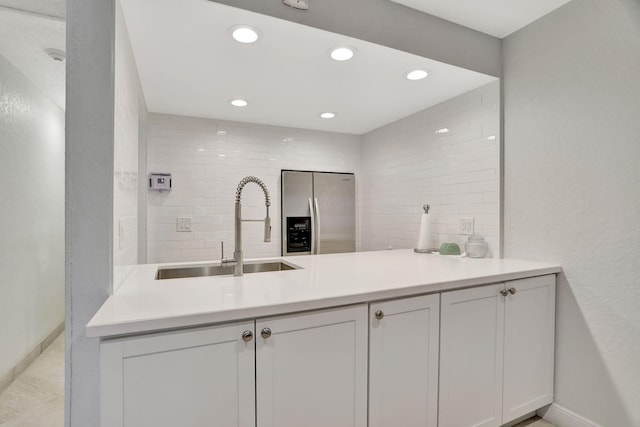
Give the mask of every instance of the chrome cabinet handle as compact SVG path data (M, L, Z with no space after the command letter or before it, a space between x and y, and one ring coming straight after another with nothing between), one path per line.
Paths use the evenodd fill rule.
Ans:
M379 320L383 319L384 317L384 312L381 310L377 310L374 314L376 319Z
M509 291L505 290L507 289L502 289L501 291L500 289L500 294L505 297L508 295Z
M249 330L247 330L242 333L242 340L245 342L249 342L252 340L253 336L253 332Z
M270 328L263 328L261 332L261 337L265 339L269 338L271 336L272 332Z
M512 288L509 288L508 292L512 295L514 295L518 292L517 291L514 287L510 287Z

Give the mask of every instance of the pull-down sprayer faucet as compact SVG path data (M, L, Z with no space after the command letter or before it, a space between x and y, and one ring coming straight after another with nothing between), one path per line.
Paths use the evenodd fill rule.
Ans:
M234 255L232 259L221 258L221 264L234 262L234 276L243 276L243 271L242 235L242 222L264 222L264 242L271 242L271 220L269 216L270 198L268 190L265 184L259 179L253 176L247 176L241 180L237 187L235 199L235 212L234 223L235 245ZM242 219L241 208L241 196L244 186L250 182L256 183L263 190L265 198L266 216L264 220L250 220Z

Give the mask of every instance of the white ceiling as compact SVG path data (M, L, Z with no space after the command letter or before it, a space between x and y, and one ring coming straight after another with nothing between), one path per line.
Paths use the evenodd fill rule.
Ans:
M204 0L121 0L148 108L153 112L357 134L362 134L490 82L496 78L392 49L305 26ZM259 28L264 36L255 44L243 45L234 41L228 33L228 28L237 24L249 24ZM354 46L358 52L355 58L346 62L336 62L329 59L329 49L341 45ZM404 74L415 67L424 67L433 71L427 79L415 82L405 79ZM249 107L239 108L230 106L228 101L237 97L249 101ZM337 118L329 120L318 118L322 111L337 112Z
M134 46L147 98L152 111L354 133L361 133L392 121L488 82L491 78L394 50L202 0L122 0L134 40ZM65 76L64 63L52 61L43 51L47 48L65 49L65 0L0 0L0 52L60 106L64 109ZM391 0L501 38L537 19L570 0ZM265 36L256 46L239 46L226 36L226 28L236 22L252 23L262 28ZM359 49L359 55L350 64L326 61L327 49L338 44L349 44ZM426 66L434 72L428 80L417 83L397 78L413 66ZM226 101L235 96L246 96L251 103L247 110L229 109ZM337 111L339 118L329 121L319 121L317 113L325 110Z
M64 2L54 1L15 1L1 0L0 5L0 53L59 106L64 109L65 103L65 63L52 60L43 50L51 47L60 50L65 50L65 23L63 18L53 15L61 13L60 4L64 6ZM12 6L30 6L24 11L15 11Z
M409 7L479 31L499 38L503 38L565 4L571 0L390 0Z

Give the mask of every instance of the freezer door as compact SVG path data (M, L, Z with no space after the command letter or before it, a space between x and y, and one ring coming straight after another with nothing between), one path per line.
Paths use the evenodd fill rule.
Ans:
M325 173L314 173L314 201L317 207L316 212L317 249L319 254L355 252L355 176L351 174Z
M310 210L310 205L309 201L313 196L313 176L311 172L288 171L282 171L281 179L282 197L282 216L281 220L282 240L282 253L284 256L309 254L312 252L302 252L298 251L291 253L287 252L288 243L287 238L288 232L287 223L287 218L294 218L307 217L311 218L313 214ZM312 228L310 234L316 233ZM289 223L293 222L290 219Z

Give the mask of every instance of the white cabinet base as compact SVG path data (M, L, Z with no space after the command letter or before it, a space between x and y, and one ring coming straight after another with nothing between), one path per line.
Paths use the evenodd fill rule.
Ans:
M369 427L386 427L391 426L414 427L437 427L439 332L439 294L381 302L370 305L369 324L370 337L369 408ZM376 312L383 314L381 319L376 318Z
M367 305L360 306L262 319L256 321L256 337L257 427L303 426L308 427L367 427ZM262 338L262 332L267 327L270 331L270 337Z
M244 330L254 330L254 321L228 325L118 339L101 342L101 427L197 427L216 424L232 427L255 427L255 409L254 341L246 343L240 338Z

